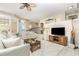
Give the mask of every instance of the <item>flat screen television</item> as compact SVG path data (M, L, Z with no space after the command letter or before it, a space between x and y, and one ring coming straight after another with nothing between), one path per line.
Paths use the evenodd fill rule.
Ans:
M58 27L60 28L56 27L58 28L52 28L51 30L51 34L56 35L65 35L65 27Z

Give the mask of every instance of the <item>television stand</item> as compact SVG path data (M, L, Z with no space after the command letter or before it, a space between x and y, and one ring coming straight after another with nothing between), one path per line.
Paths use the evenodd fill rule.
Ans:
M58 36L60 35L57 36L49 35L49 41L52 42L65 46L67 46L67 37L65 36Z

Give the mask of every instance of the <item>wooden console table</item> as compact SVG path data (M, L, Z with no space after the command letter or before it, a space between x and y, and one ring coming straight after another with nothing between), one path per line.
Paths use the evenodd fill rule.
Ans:
M33 39L25 39L24 41L25 43L29 43L31 47L30 49L32 53L33 52L41 48L41 42L32 38Z
M65 36L55 36L49 35L49 41L52 42L65 46L67 46L67 37Z

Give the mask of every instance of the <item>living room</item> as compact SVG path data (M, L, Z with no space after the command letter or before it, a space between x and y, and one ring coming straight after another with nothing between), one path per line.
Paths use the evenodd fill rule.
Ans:
M79 31L78 25L79 27L79 19L78 21L79 14L79 3L0 3L0 56L78 56L79 54L79 33L78 29Z

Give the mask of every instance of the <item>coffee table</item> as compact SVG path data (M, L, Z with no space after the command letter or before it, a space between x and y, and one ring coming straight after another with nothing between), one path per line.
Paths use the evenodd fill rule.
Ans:
M41 42L37 40L34 39L36 38L31 38L29 39L25 39L24 41L25 43L29 43L31 47L30 49L32 53L33 52L41 48Z

